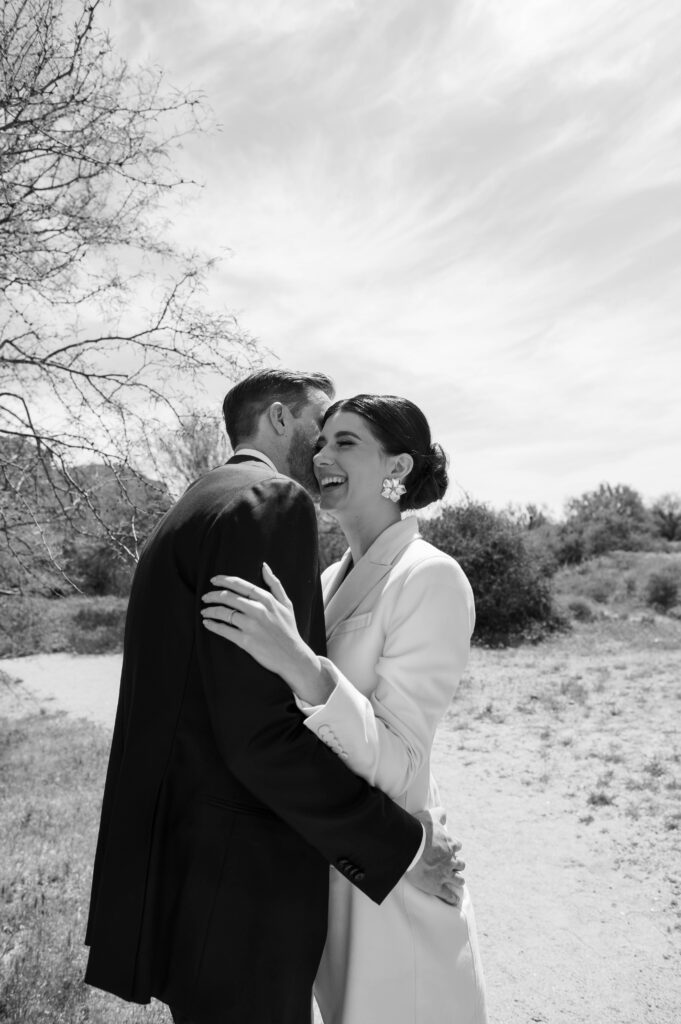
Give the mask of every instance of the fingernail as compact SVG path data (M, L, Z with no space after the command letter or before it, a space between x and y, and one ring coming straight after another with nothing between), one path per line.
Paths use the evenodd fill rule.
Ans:
M267 570L268 572L272 573L272 571L268 564L269 563L263 562L263 568Z

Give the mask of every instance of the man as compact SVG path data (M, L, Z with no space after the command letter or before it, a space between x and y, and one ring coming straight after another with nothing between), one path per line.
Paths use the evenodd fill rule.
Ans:
M195 482L159 524L142 553L130 593L120 694L104 797L86 942L91 946L86 981L134 1002L148 1002L152 995L168 1003L177 1024L302 1024L310 1019L311 989L325 938L329 863L378 904L410 867L416 885L449 898L452 841L427 818L425 853L418 859L424 833L422 824L352 773L305 726L288 687L238 649L201 628L200 597L217 571L260 582L263 560L272 567L292 599L301 636L318 652L324 651L324 621L319 576L314 506L302 486L315 487L310 463L320 423L334 393L331 381L323 375L264 370L233 387L224 401L225 420L235 454L228 463Z

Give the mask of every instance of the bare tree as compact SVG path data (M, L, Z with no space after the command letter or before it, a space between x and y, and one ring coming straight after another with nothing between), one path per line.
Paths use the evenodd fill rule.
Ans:
M7 544L19 535L24 546L47 539L48 525L74 521L74 510L89 508L88 522L107 528L96 497L73 469L83 461L106 464L119 481L121 492L129 497L130 473L148 465L157 431L181 419L211 374L230 381L259 361L257 346L228 314L206 308L205 286L211 262L168 241L158 219L162 199L189 184L173 170L173 149L185 134L204 128L202 97L169 89L160 70L133 71L114 54L111 41L95 24L102 0L76 0L76 21L68 24L61 0L3 0L0 12L0 522ZM134 558L135 542L125 548Z
M159 434L157 464L161 477L173 498L177 498L192 482L226 461L231 451L224 424L208 411L194 410L182 418L180 425L175 431Z

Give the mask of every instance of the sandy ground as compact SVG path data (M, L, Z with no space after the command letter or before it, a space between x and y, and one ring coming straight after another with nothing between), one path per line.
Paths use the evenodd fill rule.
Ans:
M443 725L435 741L434 766L453 831L463 840L467 878L474 897L487 983L491 1024L587 1024L679 1024L681 1020L681 930L668 902L669 870L655 863L629 831L625 819L606 818L591 821L575 812L574 798L560 773L545 772L540 786L535 779L540 748L521 715L500 726L490 717L465 727L454 715ZM0 661L0 669L22 681L2 688L0 713L17 716L42 709L86 717L110 730L115 711L121 656L74 656L58 654Z
M0 659L0 669L12 678L20 680L21 686L5 685L0 693L0 712L9 716L34 713L42 708L47 712L64 711L76 717L83 717L112 730L115 715L121 667L121 655L85 655L75 656L65 653L37 655L14 659Z

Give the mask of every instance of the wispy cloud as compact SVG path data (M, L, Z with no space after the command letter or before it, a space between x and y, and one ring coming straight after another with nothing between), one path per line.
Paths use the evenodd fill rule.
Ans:
M178 232L211 248L230 247L233 253L220 274L220 292L285 363L323 366L335 374L341 391L404 391L422 403L442 437L456 453L456 468L466 489L494 500L545 500L554 504L601 479L625 479L651 493L674 488L669 459L681 460L681 425L676 392L681 370L677 284L681 255L681 75L676 42L681 35L681 12L665 0L593 0L587 5L554 0L430 0L252 2L128 0L115 6L113 29L131 56L162 63L176 79L204 88L223 127L220 137L194 142L185 156L207 184L201 201L176 219Z

